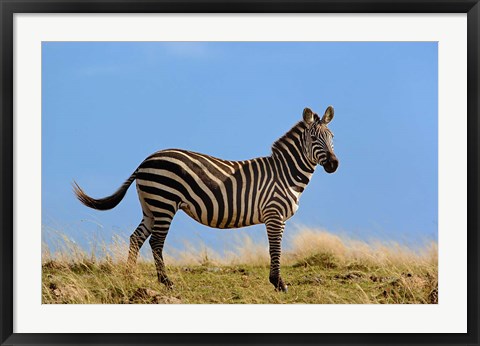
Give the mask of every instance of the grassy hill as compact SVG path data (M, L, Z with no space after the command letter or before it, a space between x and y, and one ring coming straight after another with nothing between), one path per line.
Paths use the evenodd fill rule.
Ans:
M437 244L431 244L416 252L395 244L372 244L340 238L326 232L306 230L294 237L291 250L282 256L282 275L289 288L288 293L276 292L268 280L269 267L267 247L255 245L247 239L244 246L228 256L219 256L209 249L185 252L180 256L166 258L167 273L176 286L172 291L157 283L154 261L141 258L133 274L127 272L125 262L128 249L127 244L120 242L104 247L104 256L99 257L86 253L72 244L64 244L63 251L52 253L45 247L42 258L42 303L47 304L167 304L175 303L194 304L275 304L279 303L326 304L438 304L438 285Z

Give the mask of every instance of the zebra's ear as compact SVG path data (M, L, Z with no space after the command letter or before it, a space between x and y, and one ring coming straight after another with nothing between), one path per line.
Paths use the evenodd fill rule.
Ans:
M313 124L313 123L315 119L314 116L314 112L308 107L304 109L303 114L303 119L308 128L309 127Z
M328 106L321 120L322 123L327 124L333 119L334 115L334 110L332 106Z

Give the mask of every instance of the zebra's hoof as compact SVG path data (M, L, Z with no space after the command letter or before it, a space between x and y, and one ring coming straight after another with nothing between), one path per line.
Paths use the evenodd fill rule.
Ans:
M169 281L167 282L162 282L165 286L166 288L170 290L174 289L174 285L173 282Z
M275 291L287 293L288 291L288 286L282 282L281 284L275 287Z
M288 290L287 286L284 282L281 277L277 276L270 276L270 282L275 286L275 290L278 291L287 292Z
M160 283L165 285L167 289L172 289L174 288L174 284L173 283L169 278L165 276L162 276L158 278Z

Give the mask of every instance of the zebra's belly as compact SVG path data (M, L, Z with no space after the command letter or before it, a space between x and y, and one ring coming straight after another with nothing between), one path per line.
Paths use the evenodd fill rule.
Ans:
M215 228L224 229L231 229L245 227L254 225L262 223L260 216L258 212L253 212L248 215L243 216L231 211L225 210L222 215L214 215L209 219L206 213L200 214L198 213L193 205L187 201L180 203L179 208L185 212L189 216L193 219L202 224L208 226Z

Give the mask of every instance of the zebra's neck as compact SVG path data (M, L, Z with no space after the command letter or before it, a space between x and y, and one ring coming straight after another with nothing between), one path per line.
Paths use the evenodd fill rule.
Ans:
M272 157L280 169L284 176L282 180L289 186L299 188L301 192L309 182L317 164L312 163L306 156L304 148L305 138L305 126L303 122L299 122L280 138L272 145Z

